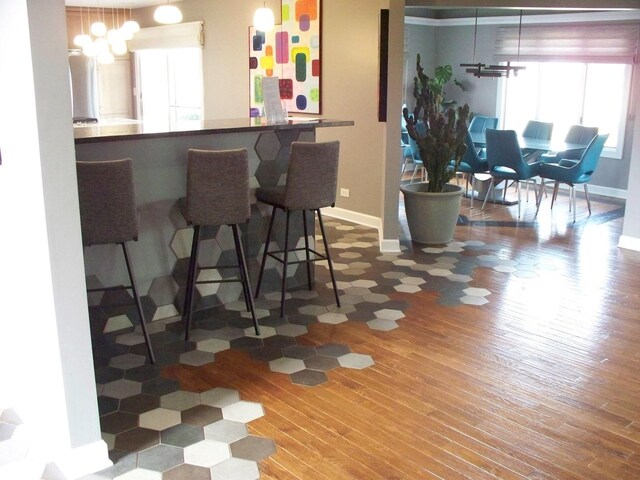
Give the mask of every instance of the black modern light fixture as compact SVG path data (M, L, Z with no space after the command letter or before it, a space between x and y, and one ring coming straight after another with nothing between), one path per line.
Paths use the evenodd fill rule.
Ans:
M476 77L491 77L493 78L506 77L508 78L513 71L514 76L517 76L518 71L525 69L527 67L521 66L517 66L511 65L511 61L507 61L506 65L487 65L481 62L476 63L475 58L476 52L477 34L478 12L476 8L475 17L474 40L473 63L460 64L461 67L466 67L465 72L472 74ZM522 10L520 10L519 23L518 40L517 61L519 60L520 46L522 27Z

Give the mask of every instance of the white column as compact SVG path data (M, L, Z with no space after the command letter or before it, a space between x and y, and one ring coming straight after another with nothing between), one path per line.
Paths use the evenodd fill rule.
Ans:
M24 421L21 434L30 445L27 457L31 462L54 463L66 478L72 479L108 466L107 448L100 435L90 338L79 220L66 38L65 0L12 0L0 2L0 177L0 323L0 408L12 407Z

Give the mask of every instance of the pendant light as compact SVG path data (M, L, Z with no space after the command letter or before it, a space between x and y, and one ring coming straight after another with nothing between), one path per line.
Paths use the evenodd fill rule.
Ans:
M125 21L120 28L122 32L124 40L130 40L133 36L136 33L141 29L137 21L133 20L131 13L131 8L129 8L129 19ZM125 16L126 19L126 13Z
M91 42L91 37L84 33L84 28L83 9L81 6L80 9L81 32L81 33L75 36L73 42L75 45L81 48L87 44Z
M263 2L263 7L257 9L254 15L253 24L256 29L263 32L267 32L272 30L274 26L275 22L273 11L269 8L266 8L266 2Z
M507 79L512 71L515 77L519 71L524 69L527 67L521 66L512 66L509 60L506 65L488 65L488 66L481 62L476 63L475 61L477 34L478 11L476 8L475 17L473 63L467 64L460 64L461 67L467 67L465 71L479 78L482 77L488 77L497 78L505 76ZM519 19L518 45L517 56L517 61L519 61L520 46L522 26L522 10L520 10Z
M154 20L159 23L164 24L173 24L180 23L183 18L182 13L179 8L174 5L170 5L167 1L167 4L157 7L154 13Z
M104 37L107 32L107 27L103 20L104 20L104 11L102 11L102 20L100 20L100 16L98 13L98 21L91 24L90 29L92 35L96 37Z

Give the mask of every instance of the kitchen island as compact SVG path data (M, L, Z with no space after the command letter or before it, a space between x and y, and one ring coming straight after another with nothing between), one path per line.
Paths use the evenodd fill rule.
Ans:
M76 160L83 161L132 158L140 228L138 241L130 244L132 259L148 321L179 315L182 305L193 230L182 217L182 205L186 192L187 149L226 149L247 148L249 157L252 214L249 223L242 226L243 238L251 279L255 281L259 265L259 258L268 225L270 211L263 204L257 204L253 193L257 187L285 184L290 144L294 141L315 141L316 128L352 126L354 121L322 119L298 119L270 125L260 118L203 121L191 127L169 129L134 121L75 126ZM120 260L121 250L115 245L102 245L85 248L85 269L90 287L123 285L127 283L126 268ZM225 226L204 229L204 240L200 246L199 265L232 264L236 258L231 230ZM197 299L200 309L237 301L241 296L240 283L213 283L197 286ZM270 261L265 271L264 292L278 291L281 271L275 261ZM305 269L296 265L289 272L291 286L301 284ZM210 279L233 274L217 270L203 271ZM302 241L302 226L291 234L295 245ZM102 299L91 294L90 303L95 304Z

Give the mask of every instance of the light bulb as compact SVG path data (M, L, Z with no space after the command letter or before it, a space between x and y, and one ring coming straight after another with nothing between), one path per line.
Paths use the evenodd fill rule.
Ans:
M90 29L92 34L97 37L102 37L107 33L107 29L106 25L102 22L98 21L100 22L95 22L91 25Z
M175 6L171 5L161 5L155 10L154 15L154 20L159 23L166 24L173 24L178 23L182 21L182 14L180 10Z
M140 27L138 23L134 20L127 20L129 21L125 21L121 27L121 30L125 30L131 33L132 35L136 33L140 30Z
M133 33L130 31L126 29L123 28L125 27L120 27L119 31L121 39L124 41L131 40L133 37Z
M104 38L97 38L94 43L97 54L100 55L109 52L109 45L106 39Z
M106 51L106 52L99 53L97 57L97 61L101 64L109 64L114 62L115 60L114 56L110 51Z
M96 56L97 52L96 48L95 43L90 41L83 46L82 49L83 54L87 56L92 57Z
M254 15L254 26L257 30L265 32L271 31L273 29L275 21L274 19L274 15L271 9L267 8L258 8Z
M108 43L112 45L121 41L122 41L122 36L119 30L112 29L107 32L107 36L106 36Z
M120 41L112 44L111 49L114 55L123 55L127 53L127 46L124 40Z
M73 43L77 46L82 47L87 44L91 42L91 39L89 35L83 34L79 34L74 37Z

